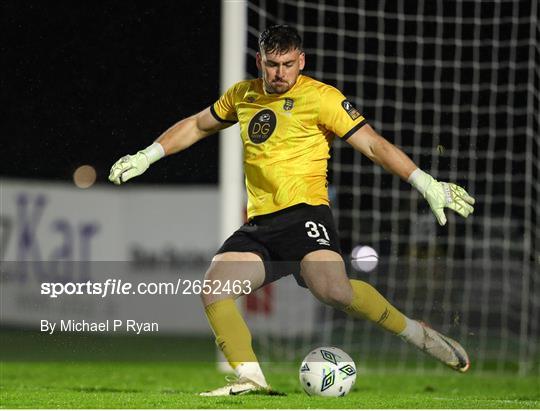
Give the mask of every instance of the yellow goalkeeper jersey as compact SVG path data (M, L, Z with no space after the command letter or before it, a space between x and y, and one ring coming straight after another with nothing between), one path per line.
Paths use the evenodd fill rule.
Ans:
M220 122L240 123L244 155L244 168L248 198L247 213L249 219L259 215L268 214L301 203L314 205L329 204L328 194L327 171L330 147L334 136L346 139L366 123L364 118L338 89L300 74L296 83L288 92L281 94L269 94L265 92L262 79L246 80L237 83L227 90L211 108L212 115Z

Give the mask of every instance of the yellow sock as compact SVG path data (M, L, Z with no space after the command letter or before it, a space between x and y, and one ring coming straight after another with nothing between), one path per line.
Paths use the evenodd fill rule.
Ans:
M251 334L233 299L226 299L212 303L205 308L205 312L210 325L215 335L216 343L221 349L231 366L235 369L240 363L249 362L258 362L251 344Z
M347 313L356 318L364 318L376 323L383 328L395 334L402 333L406 326L406 317L394 307L372 286L365 282L357 280L350 280L354 293L354 298L351 304L343 310Z

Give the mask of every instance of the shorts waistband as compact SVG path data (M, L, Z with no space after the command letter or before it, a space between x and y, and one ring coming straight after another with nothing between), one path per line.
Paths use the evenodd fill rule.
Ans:
M256 216L249 220L249 223L262 223L274 219L274 218L288 213L299 209L303 209L313 207L319 207L319 205L312 205L305 203L301 203L282 209L272 213L260 215Z

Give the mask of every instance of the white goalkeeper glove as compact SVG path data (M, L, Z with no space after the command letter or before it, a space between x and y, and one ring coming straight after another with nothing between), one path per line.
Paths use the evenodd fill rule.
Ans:
M466 219L474 210L472 206L475 202L474 198L469 195L464 188L452 183L442 182L437 181L430 175L417 168L408 178L408 182L422 194L429 204L438 222L441 226L446 224L447 220L444 211L445 206L453 210Z
M127 155L119 159L111 168L109 178L110 181L118 185L126 182L132 178L143 174L151 164L164 157L165 153L162 145L156 142L133 155Z

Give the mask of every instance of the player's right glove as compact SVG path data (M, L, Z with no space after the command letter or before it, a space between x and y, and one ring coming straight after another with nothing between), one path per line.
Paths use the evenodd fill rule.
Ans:
M475 202L474 198L469 195L464 188L452 183L442 182L437 181L430 175L417 168L410 176L408 180L410 184L416 188L424 197L429 204L438 222L441 226L446 224L447 220L444 211L445 207L453 210L465 218L466 218L475 210L472 206Z
M158 143L156 142L145 149L140 151L133 155L127 155L119 159L111 168L109 178L110 181L118 185L126 182L132 178L143 174L151 164L163 157L165 154L163 147Z

